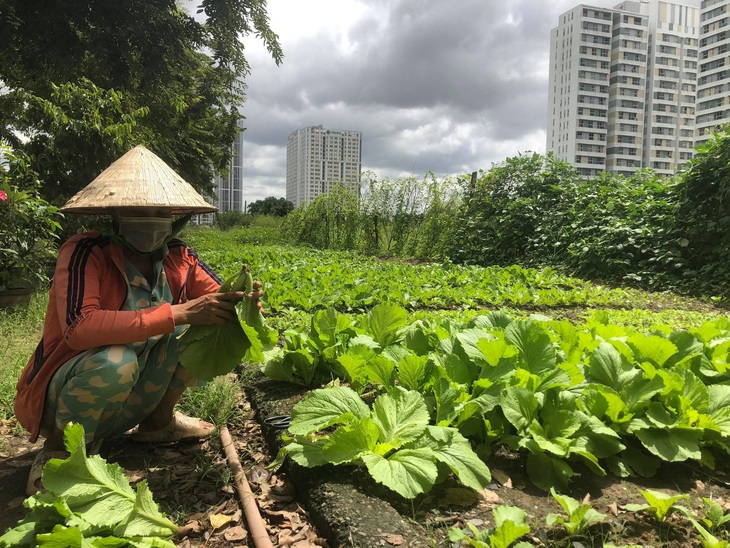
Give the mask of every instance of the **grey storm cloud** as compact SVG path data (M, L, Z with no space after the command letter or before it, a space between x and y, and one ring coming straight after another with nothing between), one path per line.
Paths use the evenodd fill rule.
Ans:
M329 128L363 131L363 169L371 169L384 176L421 175L432 169L437 175L459 174L476 169L488 169L492 163L528 150L544 151L550 30L558 24L558 15L579 3L566 0L367 0L357 18L343 27L344 36L330 30L312 31L290 41L284 31L291 22L283 20L287 0L268 0L270 8L277 2L281 10L270 9L272 29L280 35L285 58L278 68L262 49L247 49L252 71L246 80L247 88L244 178L259 190L279 189L278 196L284 194L286 139L290 132L302 127L321 124ZM328 11L314 0L308 6L325 19Z

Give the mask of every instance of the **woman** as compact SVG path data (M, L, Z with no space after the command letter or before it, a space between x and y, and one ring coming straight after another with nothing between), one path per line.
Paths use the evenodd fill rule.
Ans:
M32 464L26 489L29 495L41 489L40 479L43 466L50 458L65 458L62 429L71 421L83 424L90 451L97 451L103 439L135 429L129 436L138 441L164 443L205 437L213 433L214 425L173 411L185 388L197 383L178 362L177 336L185 325L222 324L236 319L235 303L244 298L257 300L263 295L260 282L255 283L253 293L216 293L222 281L184 243L174 237L192 214L216 211L193 188L150 151L139 145L120 158L62 208L65 213L111 214L113 228L106 233L93 232L72 237L61 248L50 292L42 339L18 381L15 414L22 426L30 432L31 442L43 435L46 441ZM175 222L174 215L187 215Z

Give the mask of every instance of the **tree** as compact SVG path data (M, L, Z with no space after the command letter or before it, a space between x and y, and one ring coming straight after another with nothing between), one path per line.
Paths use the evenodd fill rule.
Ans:
M689 164L689 169L682 174L679 192L681 197L677 222L678 228L678 236L689 270L685 275L708 288L713 293L727 296L730 292L728 281L730 274L730 211L727 206L730 201L730 124L710 136L708 141L696 147L696 154Z
M224 169L228 163L245 95L244 77L250 72L241 38L252 33L261 39L277 64L283 59L278 39L269 26L265 0L199 0L197 18L177 6L174 0L65 0L0 0L0 79L8 89L0 98L0 139L29 154L42 179L53 184L47 186L48 193L57 203L80 189L113 160L137 142L146 145L201 191L211 192L213 173Z
M294 210L294 204L282 197L278 198L272 196L264 199L255 201L248 205L247 212L253 215L267 215L283 217Z

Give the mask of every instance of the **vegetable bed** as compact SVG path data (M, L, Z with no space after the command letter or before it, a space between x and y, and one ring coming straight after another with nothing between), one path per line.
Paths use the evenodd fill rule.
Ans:
M578 541L585 546L636 545L693 546L723 546L730 496L725 482L730 441L730 322L711 303L662 294L597 286L553 272L515 267L500 269L384 262L345 254L281 247L257 247L226 240L224 234L196 230L188 238L205 260L222 276L235 276L244 261L264 283L266 324L245 332L251 344L241 383L254 407L257 425L270 415L292 415L288 432L264 425L266 461L279 457L280 471L298 487L297 499L330 546L438 546L461 542L475 546L568 545ZM164 499L173 496L184 477L172 477L164 460L153 467L170 481L163 489L150 480L151 493ZM122 463L128 449L122 446L108 454ZM238 417L228 421L233 430L246 432ZM179 526L189 516L172 516ZM271 335L271 327L279 331L279 344ZM201 461L215 457L203 450ZM25 473L22 457L15 466Z

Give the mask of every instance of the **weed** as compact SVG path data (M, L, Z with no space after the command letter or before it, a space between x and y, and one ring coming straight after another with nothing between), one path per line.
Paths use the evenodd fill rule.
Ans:
M41 335L47 300L47 296L44 292L33 296L28 307L23 309L0 311L0 419L8 419L13 417L13 405L16 393L15 386L20 373L33 353Z
M184 412L211 422L219 427L232 421L239 413L238 405L240 401L240 387L231 376L220 376L209 382L186 391L180 401L180 406Z

